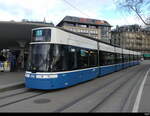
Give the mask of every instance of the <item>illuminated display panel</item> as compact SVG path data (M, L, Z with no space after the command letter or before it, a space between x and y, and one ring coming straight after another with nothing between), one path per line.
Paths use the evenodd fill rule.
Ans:
M40 41L41 42L50 41L51 37L51 30L49 29L37 29L39 30L34 30L32 36L33 34L32 39L32 41Z

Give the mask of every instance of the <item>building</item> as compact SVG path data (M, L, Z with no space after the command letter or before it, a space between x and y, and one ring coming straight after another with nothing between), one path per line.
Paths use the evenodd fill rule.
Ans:
M110 36L111 29L111 25L106 21L102 20L91 19L87 18L83 18L68 16L66 16L57 26L77 33L82 34L86 36L89 36L96 39L99 39L106 42L110 43L111 34Z
M111 33L111 44L116 45L123 48L131 50L138 51L142 53L143 53L144 56L150 56L150 55L147 54L150 54L150 30L149 30L146 28L142 28L138 25L126 25L124 26L116 27L116 29L112 30Z

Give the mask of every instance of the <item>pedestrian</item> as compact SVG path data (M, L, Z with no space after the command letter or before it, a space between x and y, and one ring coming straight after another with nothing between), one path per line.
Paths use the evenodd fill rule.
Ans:
M6 61L6 60L5 56L1 53L0 54L0 61L2 62Z
M15 57L10 51L8 57L8 61L10 64L10 70L13 71L14 71L15 65Z
M6 60L5 56L1 53L0 54L0 69L3 73L4 69L4 63Z
M17 60L18 70L19 71L21 71L22 68L23 56L19 56Z

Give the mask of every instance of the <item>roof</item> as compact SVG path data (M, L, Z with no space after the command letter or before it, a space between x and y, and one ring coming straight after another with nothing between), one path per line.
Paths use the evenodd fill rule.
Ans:
M138 31L144 32L148 32L149 34L150 30L150 27L143 28L139 25L135 24L136 25L129 25L117 26L115 29L111 30L112 33L119 32L117 31L122 32L140 32Z
M47 27L51 25L49 24L39 23L35 22L37 23L31 22L22 22L6 21L0 21L0 49L9 48L16 48L20 47L18 42L24 42L29 43L31 38L31 31L33 28L42 27Z
M87 18L83 18L71 16L68 16L64 17L64 19L56 26L61 26L61 24L63 24L65 22L75 23L86 24L96 25L103 26L110 26L111 28L111 26L108 22L104 20L100 20Z

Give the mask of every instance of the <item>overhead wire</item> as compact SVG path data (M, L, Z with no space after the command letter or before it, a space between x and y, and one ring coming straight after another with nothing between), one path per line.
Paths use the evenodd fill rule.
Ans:
M63 1L71 7L79 12L87 17L91 17L85 13L77 7L73 5L69 2L66 0L61 0Z

